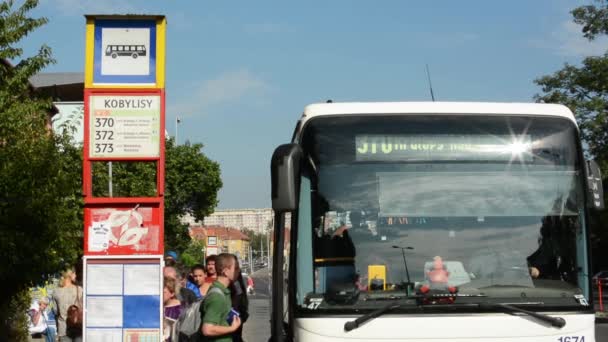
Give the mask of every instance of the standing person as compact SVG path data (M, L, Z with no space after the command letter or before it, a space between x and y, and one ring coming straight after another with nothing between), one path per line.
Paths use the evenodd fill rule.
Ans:
M66 320L68 316L68 308L73 305L78 306L82 311L82 301L83 295L82 288L76 284L76 272L72 269L68 269L62 273L60 287L54 290L52 297L54 303L53 307L53 311L55 315L58 329L57 334L59 338L59 342L82 342L82 326L68 329L66 325Z
M167 266L176 266L178 257L176 252L174 251L170 251L165 254L165 259L164 259L166 267Z
M206 282L212 283L217 279L216 264L217 255L210 255L206 257L205 262L207 274Z
M207 275L205 279L205 284L202 286L201 290L201 294L204 296L207 292L213 283L217 278L217 274L215 265L216 261L216 255L210 255L205 259L206 269Z
M177 298L182 304L182 306L188 306L198 299L195 294L192 290L185 287L185 280L181 278L177 271L175 267L170 266L166 266L163 270L163 276L175 280L175 289Z
M193 284L194 284L198 292L198 294L197 298L199 298L203 297L206 293L207 288L205 288L205 278L206 280L205 268L204 266L200 264L196 264L191 268Z
M249 315L248 310L248 295L246 286L244 278L242 274L238 260L236 260L235 268L235 272L236 276L230 287L232 308L236 310L239 314L241 321L241 326L233 333L232 338L232 342L242 342L242 331L244 323L247 321Z
M249 295L253 295L254 293L254 283L253 279L250 274L248 277L247 275L247 294Z
M30 323L28 329L30 334L29 341L38 341L55 342L55 333L53 329L47 325L48 319L48 315L46 311L49 301L47 297L42 297L35 303L31 306L29 311L30 319Z
M181 302L177 299L176 280L169 277L164 277L163 297L164 311L164 342L178 342L177 333L175 329L177 321L181 313L182 309Z
M217 280L213 282L208 295L202 304L204 309L203 323L201 330L207 341L232 342L232 334L240 328L241 324L241 319L237 316L233 316L230 325L228 322L229 314L231 311L232 302L229 288L231 284L236 278L236 256L232 254L224 253L217 256L214 267L217 271Z

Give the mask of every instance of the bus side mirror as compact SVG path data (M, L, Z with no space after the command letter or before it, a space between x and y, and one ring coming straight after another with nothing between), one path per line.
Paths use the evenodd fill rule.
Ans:
M587 183L588 197L590 202L590 206L594 208L599 210L603 210L604 208L603 187L602 183L601 172L597 163L593 160L586 161L587 175Z
M277 213L297 210L299 195L299 184L300 168L302 156L302 152L301 147L297 144L284 144L276 148L271 159L271 186L272 208Z

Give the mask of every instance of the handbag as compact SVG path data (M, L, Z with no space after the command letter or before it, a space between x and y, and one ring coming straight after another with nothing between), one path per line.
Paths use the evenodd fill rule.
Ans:
M66 325L66 334L71 337L82 336L83 317L82 302L79 298L79 291L77 286L76 289L76 298L73 304L69 306L67 310Z

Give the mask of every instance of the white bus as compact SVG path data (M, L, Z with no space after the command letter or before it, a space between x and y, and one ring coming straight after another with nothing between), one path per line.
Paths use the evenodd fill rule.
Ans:
M271 160L272 202L275 213L272 298L272 341L448 341L595 342L590 272L588 210L603 207L599 169L594 161L585 161L575 118L567 107L550 104L413 102L409 103L328 103L307 105L294 133L292 143L278 146ZM286 230L285 214L291 217Z

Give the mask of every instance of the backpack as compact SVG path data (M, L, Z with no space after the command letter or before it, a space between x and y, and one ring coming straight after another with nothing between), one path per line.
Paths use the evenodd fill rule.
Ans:
M194 302L185 310L181 313L176 324L177 324L177 331L179 335L179 341L200 341L202 338L201 328L202 324L202 319L204 315L204 299L199 299ZM209 289L206 297L212 293L219 293L223 295L222 289L213 287Z

